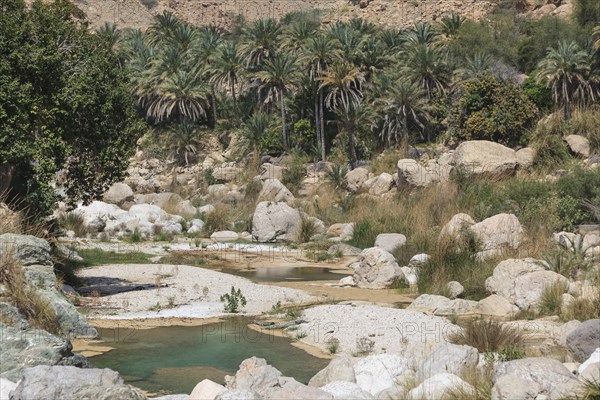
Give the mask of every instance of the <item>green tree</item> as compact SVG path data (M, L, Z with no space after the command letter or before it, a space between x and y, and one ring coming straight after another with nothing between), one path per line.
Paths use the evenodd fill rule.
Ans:
M534 104L530 101L519 86L502 81L490 75L484 75L476 79L469 80L458 89L458 100L453 104L450 114L450 132L455 140L488 140L498 142L507 145L513 145L518 144L523 133L532 127L538 111Z
M126 75L119 65L119 61L110 44L100 36L89 32L80 12L69 1L57 1L50 3L34 2L29 9L21 0L0 0L0 74L0 159L1 189L9 191L9 196L20 198L32 211L44 215L50 212L59 196L53 187L53 183L64 188L64 198L71 203L79 201L87 202L100 196L114 182L123 178L128 157L145 127L135 111L135 104L128 91Z
M590 80L591 66L591 55L586 51L580 49L578 45L574 42L569 43L561 41L557 48L549 48L546 57L539 63L537 77L538 81L546 80L552 89L552 95L555 103L562 106L564 114L566 120L570 119L573 103L584 103L590 100L594 100L596 95L595 90Z
M236 91L236 87L240 78L244 72L243 58L237 46L234 42L228 42L219 47L210 68L211 82L218 85L227 86L231 94L233 103L233 119L238 120L238 109Z

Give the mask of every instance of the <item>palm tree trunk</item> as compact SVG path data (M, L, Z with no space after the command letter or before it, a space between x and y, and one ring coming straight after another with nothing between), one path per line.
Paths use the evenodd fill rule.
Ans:
M237 107L237 102L235 89L235 85L233 79L234 78L230 78L230 89L232 94L233 108L233 112L234 114L233 118L236 123L238 118Z
M351 161L351 168L354 169L357 159L356 149L355 147L353 129L350 122L348 111L346 109L345 126L346 132L348 136L348 142Z
M321 144L322 160L325 161L326 159L326 149L325 147L326 143L325 139L324 120L324 109L323 90L319 89L319 112L321 140Z
M283 88L280 89L281 107L281 112L282 128L283 140L284 148L287 152L288 148L288 140L286 128L285 111L285 94Z
M213 129L217 122L217 107L215 90L214 85L211 85L211 100L213 112L213 123L212 127Z
M317 143L317 147L320 148L321 146L321 134L319 118L319 103L318 90L317 88L317 93L315 93L314 104L315 124Z

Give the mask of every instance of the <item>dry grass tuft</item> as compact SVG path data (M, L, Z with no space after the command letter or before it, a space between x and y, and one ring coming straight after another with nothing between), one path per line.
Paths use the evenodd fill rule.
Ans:
M475 320L467 323L460 332L452 334L449 338L452 343L462 345L468 345L477 348L481 353L493 352L497 352L507 348L520 349L524 348L524 339L517 330L494 320Z
M7 288L11 302L26 318L33 327L43 329L51 333L58 334L60 330L57 320L56 313L49 303L40 297L38 293L27 285L23 269L21 265L16 261L11 253L7 251L3 253L0 259L0 280Z

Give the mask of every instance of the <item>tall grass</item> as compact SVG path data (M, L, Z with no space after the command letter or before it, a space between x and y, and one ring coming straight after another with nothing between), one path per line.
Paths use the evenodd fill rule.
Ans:
M29 322L31 326L42 329L55 334L60 333L60 327L57 321L57 317L56 313L49 303L45 300L32 288L27 283L23 268L14 258L11 252L8 251L3 253L0 259L0 282L6 286L9 296L10 301Z
M562 295L568 292L568 286L564 281L557 280L544 288L541 294L538 308L541 315L560 315L563 302Z
M211 212L205 215L204 220L204 225L203 230L209 235L215 232L220 231L226 230L230 229L232 221L232 210L231 206L224 204L216 204L214 211Z
M304 243L309 242L311 238L318 233L318 227L314 220L310 218L303 216L301 220L300 227L298 233L298 243Z
M73 231L77 237L84 236L87 232L84 223L84 219L82 215L78 213L74 212L61 212L57 218L57 222L62 229L66 231Z
M524 339L516 329L507 326L497 321L491 320L474 320L467 323L460 332L453 333L449 338L450 342L461 345L468 345L478 349L480 353L497 352L507 348L520 349L524 348Z

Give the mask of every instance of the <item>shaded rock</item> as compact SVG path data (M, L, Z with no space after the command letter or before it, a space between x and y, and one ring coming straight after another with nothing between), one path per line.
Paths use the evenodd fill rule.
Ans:
M448 223L446 223L439 234L439 238L446 236L448 236L455 239L459 239L466 232L467 232L470 227L476 223L468 214L460 213L453 216Z
M259 175L259 179L264 180L273 179L281 181L283 177L283 168L279 166L274 165L270 163L263 163L260 168Z
M317 387L321 387L330 383L339 381L356 382L355 372L352 365L351 360L348 356L342 356L331 361L327 366L312 377L307 385Z
M295 379L287 377L280 377L277 385L266 390L264 394L263 393L265 400L294 400L298 399L317 400L326 400L333 399L332 395L318 388L307 386L296 381Z
M468 175L487 175L496 176L511 175L515 172L517 164L516 151L495 142L480 140L462 142L455 150L452 161L452 165Z
M566 338L566 348L576 361L581 362L586 361L599 346L600 340L600 319L592 319L584 322L572 331Z
M191 393L189 397L190 400L212 400L225 391L227 389L222 385L218 384L208 379L204 379L195 386Z
M513 249L517 249L521 242L524 231L517 217L512 214L498 214L471 226L471 230L482 243L482 251L499 251L506 247Z
M508 300L511 304L515 304L516 299L515 286L516 279L521 275L537 271L544 271L545 269L541 262L532 258L524 259L508 259L501 262L494 268L493 275L485 280L485 284L486 290L493 294L496 294Z
M300 212L284 203L260 202L256 207L253 217L253 222L252 233L253 239L259 242L271 242L280 241L291 242L297 240L301 221L301 217Z
M550 398L558 398L568 395L573 395L572 391L573 387L572 385L577 384L577 380L562 363L555 359L543 358L538 357L536 358L528 358L510 361L499 364L494 369L493 381L494 381L492 398L499 400L521 398L535 398L540 395L544 395Z
M586 158L588 158L590 154L590 144L588 139L583 136L579 135L567 135L564 139L573 153L576 155Z
M210 213L214 211L215 209L215 208L212 204L208 204L200 207L198 207L197 212L201 215L205 215Z
M122 208L126 208L132 205L134 201L134 195L133 191L127 184L121 183L114 183L109 189L103 196L103 201L110 204L114 204Z
M189 233L200 233L203 231L204 223L202 220L198 219L194 219L190 221L190 225L187 231Z
M229 390L222 393L217 396L214 400L263 400L262 396L253 391L241 389L237 389L235 390Z
M479 354L478 350L470 346L464 345L458 345L450 343L444 343L437 347L432 353L427 356L422 364L418 366L418 375L423 379L426 377L435 375L441 373L448 373L460 376L476 367L479 361Z
M345 178L346 180L346 187L349 191L354 192L358 192L367 179L369 179L369 171L364 168L355 168L347 173Z
M455 299L461 295L464 291L464 287L458 282L456 281L451 281L447 283L446 288L450 299Z
M475 309L475 312L482 315L491 316L504 317L508 317L517 313L519 308L511 303L504 297L494 294L483 299L479 301Z
M406 244L407 239L405 235L398 233L382 233L377 236L375 242L374 246L385 250L390 253L392 253L398 249Z
M397 166L397 185L399 188L406 187L411 188L426 187L439 182L447 181L449 177L452 166L431 160L424 166L412 159L403 159L398 161Z
M374 399L373 395L361 389L356 383L347 381L336 381L329 383L320 389L332 395L334 399L344 400L351 399L356 399L358 400L363 399L367 400L370 399Z
M328 251L327 249L328 254L335 255L340 254L344 256L352 256L359 255L362 251L362 250L353 246L343 243L338 243L329 247Z
M30 326L28 322L25 317L21 314L17 308L10 304L4 302L0 302L0 320L7 325L15 328L24 330L29 328Z
M354 234L354 223L350 223L345 225L340 235L340 239L344 241L348 241L352 239Z
M428 378L415 388L408 393L408 399L414 400L429 399L444 400L452 397L452 393L461 392L473 395L475 392L475 388L455 375L447 373L440 373Z
M391 254L383 249L376 247L363 250L359 256L358 260L350 265L349 267L354 269L354 280L359 288L380 289L386 288L393 284L396 280L402 277L402 271Z
M373 395L394 385L394 379L408 369L408 361L406 358L390 354L376 354L360 359L354 366L354 370L357 384L361 389Z
M84 369L71 366L51 366L41 365L32 368L28 368L24 370L22 379L13 393L12 399L17 400L63 399L82 399L86 398L103 399L114 399L125 398L134 400L146 398L139 389L135 389L124 384L118 373L109 369Z
M258 196L258 201L286 202L292 202L295 198L291 192L280 181L276 179L268 179L263 182L263 186Z
M8 233L0 235L0 256L7 254L11 254L16 261L25 266L34 264L47 265L51 265L51 248L47 241L30 235L24 235Z
M394 184L394 180L391 174L386 173L382 173L382 174L375 178L370 186L369 190L369 194L376 196L379 196L389 192L392 188Z

